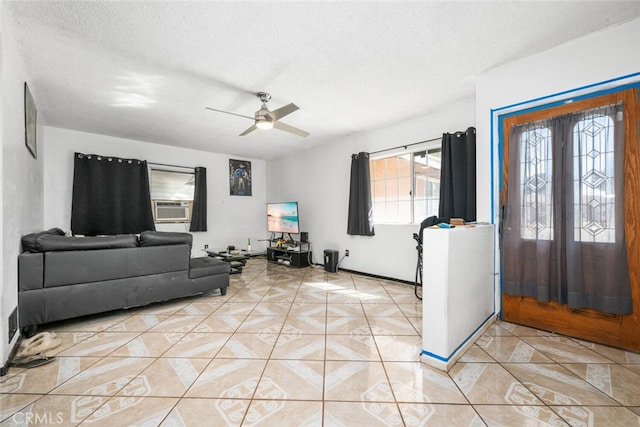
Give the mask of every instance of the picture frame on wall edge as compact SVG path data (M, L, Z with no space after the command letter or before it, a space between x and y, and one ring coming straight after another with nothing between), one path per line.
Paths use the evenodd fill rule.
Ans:
M25 122L25 144L33 157L37 159L37 137L36 133L37 125L37 111L33 97L26 82L24 84L24 100Z

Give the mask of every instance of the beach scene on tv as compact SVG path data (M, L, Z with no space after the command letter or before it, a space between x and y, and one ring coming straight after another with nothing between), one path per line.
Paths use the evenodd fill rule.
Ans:
M298 207L297 202L284 202L282 203L268 203L267 206L268 231L278 233L298 233L299 231Z

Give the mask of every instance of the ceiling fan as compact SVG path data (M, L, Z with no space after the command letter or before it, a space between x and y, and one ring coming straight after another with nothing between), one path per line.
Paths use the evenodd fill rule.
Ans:
M280 121L281 118L299 109L295 104L291 103L272 111L267 108L267 103L271 98L271 94L264 92L259 92L256 94L262 103L261 108L255 112L254 117L247 116L217 109L209 107L204 108L214 111L246 118L254 120L254 124L238 136L244 136L257 129L269 129L274 128L300 136L307 137L309 133L300 129L287 124Z

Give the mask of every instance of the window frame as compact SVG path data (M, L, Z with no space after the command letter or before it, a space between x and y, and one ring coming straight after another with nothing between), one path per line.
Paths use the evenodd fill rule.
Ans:
M153 172L172 173L186 175L191 175L194 183L194 191L195 189L195 170L191 168L149 165L149 183L153 220L155 224L186 223L190 223L192 218L193 208L194 194L189 198L159 197L154 197L154 185ZM157 219L157 205L162 202L181 202L186 204L187 211L187 215L186 219Z
M416 218L416 174L415 161L416 155L424 153L426 160L431 153L441 153L441 142L439 139L426 143L413 145L410 150L406 149L398 151L389 150L370 155L370 163L372 171L370 178L371 195L374 225L412 225L419 224L424 218ZM399 192L399 184L397 197L393 200L388 200L386 194L382 202L376 198L375 184L405 177L395 177L380 179L376 179L375 162L381 160L385 160L394 158L398 159L409 155L408 161L410 170L408 177L410 184L409 195L408 199L401 199ZM397 205L405 201L409 201L409 221L399 221L399 214L397 209L395 216L396 221L390 221L387 216L383 221L376 217L376 203L383 203L388 204L396 201ZM419 198L418 202L428 203L429 197ZM428 179L425 183L425 188L432 184ZM438 179L438 195L440 181ZM433 215L438 215L437 210ZM428 217L429 212L425 213ZM426 166L429 166L428 160Z

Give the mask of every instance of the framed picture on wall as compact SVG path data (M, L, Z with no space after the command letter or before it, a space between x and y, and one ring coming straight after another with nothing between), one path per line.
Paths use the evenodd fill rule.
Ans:
M26 82L24 84L24 100L25 122L25 142L26 146L35 159L37 157L37 141L36 137L37 121L37 112L34 100Z
M251 163L250 161L238 160L230 159L229 164L230 176L229 174L230 182L230 195L235 196L252 196L252 186Z

